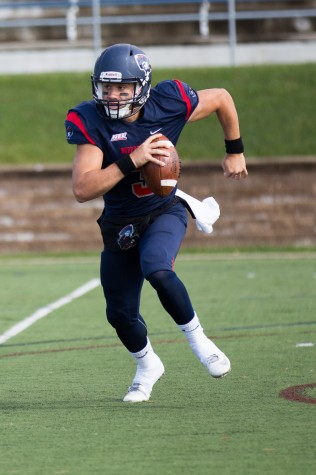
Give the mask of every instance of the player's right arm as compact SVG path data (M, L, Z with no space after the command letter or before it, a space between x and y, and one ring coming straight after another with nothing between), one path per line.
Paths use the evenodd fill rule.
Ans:
M85 202L99 197L105 194L126 176L114 162L102 170L103 157L103 153L100 148L92 144L82 144L77 146L72 169L72 185L74 196L78 202ZM169 156L170 155L166 147L165 142L154 142L155 138L160 138L161 134L155 134L146 140L129 155L136 169L139 168L149 161L151 161L163 167L164 163L155 158L153 155Z
M72 185L74 196L78 202L85 202L101 196L106 193L118 183L124 176L121 171L114 163L103 169L102 170L103 157L103 153L97 146L90 144L84 144L82 145L78 145L76 151L73 163L72 174Z

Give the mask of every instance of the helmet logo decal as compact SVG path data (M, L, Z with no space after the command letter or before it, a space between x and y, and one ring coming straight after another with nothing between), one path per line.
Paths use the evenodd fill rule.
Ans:
M143 86L145 84L150 80L151 68L147 56L144 54L135 54L135 60L140 70L144 71L145 75L145 78L141 81Z
M137 64L139 68L145 72L150 71L151 69L147 56L144 54L135 54L135 57L134 55Z
M105 80L120 81L122 80L122 74L121 72L113 71L105 71L100 73L100 80L103 81Z

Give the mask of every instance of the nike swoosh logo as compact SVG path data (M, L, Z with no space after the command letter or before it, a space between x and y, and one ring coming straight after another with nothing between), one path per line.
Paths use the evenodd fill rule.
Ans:
M153 135L159 132L162 128L160 128L154 131L150 131L150 135Z

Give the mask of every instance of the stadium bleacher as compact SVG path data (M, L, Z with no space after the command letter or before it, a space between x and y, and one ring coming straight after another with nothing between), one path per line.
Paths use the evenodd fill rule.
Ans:
M274 41L290 39L314 39L316 26L316 0L174 0L59 0L23 1L0 2L0 39L3 47L7 42L23 42L25 47L35 41L63 41L81 44L91 42L93 35L93 23L98 25L104 42L128 41L151 45L159 44L214 43L226 41L229 21L236 18L238 41L244 42L255 41ZM100 10L100 17L96 20L96 9ZM232 11L231 6L235 4L236 12Z

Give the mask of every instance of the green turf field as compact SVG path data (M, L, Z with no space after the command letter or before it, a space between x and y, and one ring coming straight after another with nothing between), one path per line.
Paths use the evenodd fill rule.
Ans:
M286 156L303 156L315 154L315 130L316 115L313 99L316 87L316 64L302 64L300 65L272 65L255 67L179 69L154 71L153 84L165 79L177 78L188 83L196 89L225 87L232 95L237 106L247 158ZM1 103L0 126L0 164L71 164L75 148L66 144L64 125L64 120L68 109L82 101L91 99L90 71L86 73L61 73L57 74L0 76ZM209 119L190 124L185 128L177 145L181 160L222 160L224 153L223 134L214 115Z
M182 335L163 310L151 288L146 284L143 293L142 312L148 323L151 341L166 366L166 375L156 384L150 402L133 405L120 402L134 374L134 362L119 343L112 328L106 323L103 298L100 286L68 302L61 299L98 276L98 259L94 257L0 258L0 338L16 325L44 308L49 313L32 325L0 344L1 371L0 422L0 473L28 475L119 475L123 474L176 475L254 475L258 474L297 475L313 473L315 467L316 405L315 343L316 339L316 253L251 254L231 255L181 254L175 268L187 285L206 332L230 356L233 370L224 380L213 380L191 352ZM297 394L300 401L295 402L279 397L280 390L306 384ZM64 303L56 309L49 304Z

